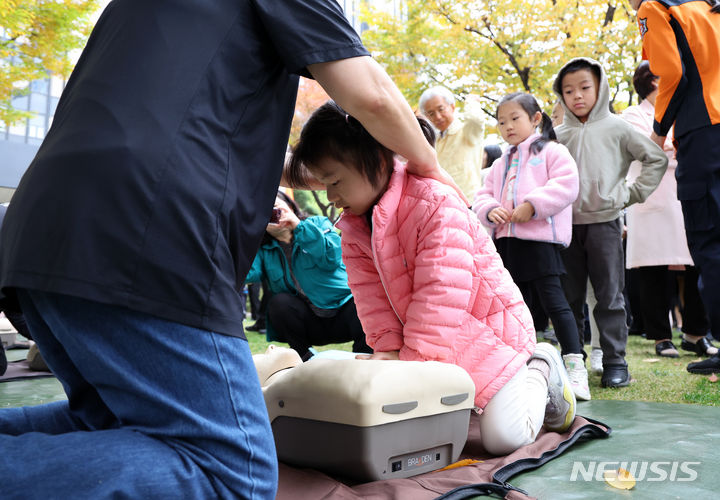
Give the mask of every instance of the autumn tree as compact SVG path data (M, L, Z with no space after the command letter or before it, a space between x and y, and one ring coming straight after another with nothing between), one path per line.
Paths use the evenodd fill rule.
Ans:
M289 141L291 145L295 143L299 137L302 128L314 110L330 99L330 98L323 88L314 80L301 77L300 79L296 104L291 129Z
M84 47L92 27L92 16L98 9L98 0L0 0L0 121L10 124L28 115L12 108L12 98L26 91L28 83L33 80L46 78L51 74L67 78L73 67L72 51Z
M364 13L371 21L369 30L363 34L364 41L398 84L411 103L417 103L420 93L429 86L439 84L450 88L461 101L469 93L480 95L487 114L494 115L496 101L506 93L514 91L531 92L548 109L555 98L550 87L560 67L572 57L589 56L601 62L607 72L613 101L623 92L631 92L631 75L639 59L640 45L634 16L626 2L614 0L429 0L407 0L402 2L402 15L395 16L368 8Z

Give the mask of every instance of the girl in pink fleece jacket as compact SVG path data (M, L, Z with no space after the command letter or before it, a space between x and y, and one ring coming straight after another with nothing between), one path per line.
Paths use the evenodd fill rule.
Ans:
M562 288L560 277L565 271L559 249L569 246L572 229L572 204L578 195L579 181L576 164L566 147L557 143L550 117L541 111L534 97L529 94L517 92L504 96L498 104L497 115L498 128L503 138L510 146L492 166L484 185L476 194L473 208L481 222L492 228L497 250L527 303L531 302L534 290L542 308L551 320L562 349L563 358L576 398L590 400L587 374L576 323ZM542 135L535 132L541 124Z
M337 226L342 230L342 251L350 285L368 343L374 350L373 359L434 360L457 364L470 374L476 386L475 403L481 414L480 424L483 443L488 451L503 455L534 441L544 421L547 430L564 431L572 423L576 404L557 350L548 344L536 348L532 317L485 230L454 191L434 180L408 174L400 161L396 161L392 152L377 142L359 123L331 101L315 111L303 129L286 173L293 186L307 184L306 170L327 189L328 199L344 211Z

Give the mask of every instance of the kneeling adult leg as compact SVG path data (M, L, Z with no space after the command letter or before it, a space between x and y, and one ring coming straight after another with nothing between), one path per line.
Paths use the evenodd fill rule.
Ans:
M28 292L25 301L30 300L82 376L96 391L118 423L116 428L51 435L31 433L16 436L0 435L0 467L15 471L0 483L0 496L11 498L25 496L29 483L38 498L164 498L274 498L277 478L275 450L264 403L247 342L242 339L193 328L122 308L56 294ZM42 450L42 460L37 460L37 450Z
M46 362L62 384L68 400L32 406L4 409L0 410L0 434L18 435L30 432L40 432L48 434L58 434L75 431L85 431L114 428L118 426L117 419L107 407L95 389L78 370L65 348L58 340L31 301L21 289L18 293L24 312L24 316L35 333L34 338ZM70 342L81 342L82 338L71 337Z

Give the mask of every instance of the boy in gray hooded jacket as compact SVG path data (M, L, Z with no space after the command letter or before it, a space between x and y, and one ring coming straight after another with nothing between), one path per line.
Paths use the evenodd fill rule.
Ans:
M667 157L658 146L619 117L612 115L609 109L609 86L603 68L597 61L587 58L576 58L567 63L560 71L552 87L565 110L563 123L555 129L559 142L567 147L577 163L580 180L580 192L573 206L573 232L571 245L562 253L567 274L563 280L564 290L578 325L578 332L584 332L583 306L585 302L588 276L596 295L597 304L593 312L599 330L601 347L603 352L603 372L601 383L603 387L620 387L628 385L630 377L625 359L625 351L628 333L623 293L624 283L624 268L622 238L623 228L622 213L624 208L636 202L643 202L659 183L667 167ZM630 163L634 160L642 162L642 173L631 186L625 182Z

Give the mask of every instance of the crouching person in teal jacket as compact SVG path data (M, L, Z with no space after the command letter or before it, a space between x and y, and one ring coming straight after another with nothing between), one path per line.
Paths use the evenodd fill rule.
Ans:
M290 197L279 190L274 208L279 209L276 222L270 222L246 280L247 283L265 281L270 295L267 310L267 339L287 342L305 361L311 357L310 346L323 345L353 341L353 352L373 353L365 342L365 337L347 281L347 273L341 257L340 237L328 218L319 216L307 217Z

